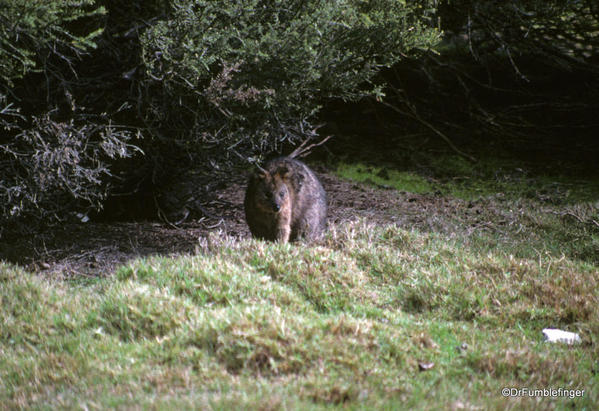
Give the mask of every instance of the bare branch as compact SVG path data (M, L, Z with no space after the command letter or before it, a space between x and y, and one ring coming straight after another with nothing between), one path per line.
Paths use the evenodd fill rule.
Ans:
M317 143L312 144L306 147L303 147L312 139L310 138L304 140L304 142L291 153L287 156L291 158L303 157L307 156L313 148L317 147L323 144L327 141L333 136L329 135L319 142Z

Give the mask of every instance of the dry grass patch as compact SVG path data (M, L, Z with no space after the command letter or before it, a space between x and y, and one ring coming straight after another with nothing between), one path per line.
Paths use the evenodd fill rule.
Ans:
M188 301L172 296L164 289L151 288L145 284L141 284L133 282L129 282L124 284L120 284L110 291L96 309L88 313L88 326L96 329L96 333L106 332L117 336L126 341L132 341L140 339L151 339L164 336L178 328L193 316L197 316L197 308Z
M290 317L279 309L266 306L247 307L242 310L232 309L222 309L208 312L194 324L190 325L188 343L203 349L209 349L231 373L249 372L258 376L297 373L303 374L315 369L326 369L330 371L337 368L358 370L366 365L385 360L389 366L401 366L405 360L402 345L406 339L391 330L388 326L369 320L359 320L343 315L331 317L323 317L319 315L297 316Z

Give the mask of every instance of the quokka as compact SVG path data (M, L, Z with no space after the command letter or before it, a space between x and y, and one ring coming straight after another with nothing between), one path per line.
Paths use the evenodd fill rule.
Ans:
M325 191L315 174L303 162L287 157L281 157L268 162L250 177L244 201L246 219L253 237L284 243L302 238L311 241L319 238L324 232L326 228L327 203Z

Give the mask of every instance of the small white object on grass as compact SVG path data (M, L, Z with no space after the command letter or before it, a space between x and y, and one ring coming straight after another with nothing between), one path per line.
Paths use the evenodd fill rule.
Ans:
M542 330L543 333L547 342L560 342L568 344L580 343L582 338L576 333L555 329L547 328Z
M80 220L81 222L86 223L90 220L89 216L85 215L81 213L76 213L76 215Z

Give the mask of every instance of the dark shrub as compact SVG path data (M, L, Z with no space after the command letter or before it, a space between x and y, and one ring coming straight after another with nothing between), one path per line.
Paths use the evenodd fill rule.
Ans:
M162 154L175 147L180 152L185 151L193 160L215 172L225 164L259 153L276 150L285 142L294 142L314 134L313 121L321 106L329 99L357 100L364 96L376 95L381 92L371 81L374 75L384 67L389 67L404 57L429 48L437 42L439 33L426 24L426 16L433 11L429 1L404 2L393 0L364 1L348 0L330 1L306 0L262 0L226 1L174 0L169 16L146 30L142 37L143 55L149 79L145 104L146 121L156 133L152 144L163 144Z

